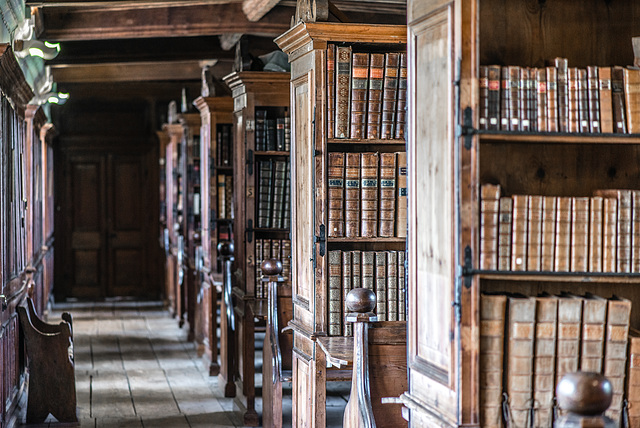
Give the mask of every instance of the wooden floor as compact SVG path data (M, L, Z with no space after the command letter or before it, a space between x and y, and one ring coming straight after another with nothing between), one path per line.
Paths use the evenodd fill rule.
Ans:
M70 311L73 318L78 414L82 427L160 427L164 428L241 427L240 415L233 411L233 399L224 397L216 377L209 377L207 368L196 354L194 345L186 341L186 333L158 302L136 302L118 301L114 302L57 304L49 317L49 323L58 320L61 311ZM340 427L349 388L349 383L338 383L331 386L327 399L327 418L329 427ZM285 391L284 414L285 426L291 426L291 385ZM261 366L261 353L256 351L256 364ZM261 412L261 402L257 400L258 411ZM257 386L261 385L261 379L256 379ZM261 343L255 347L261 349Z

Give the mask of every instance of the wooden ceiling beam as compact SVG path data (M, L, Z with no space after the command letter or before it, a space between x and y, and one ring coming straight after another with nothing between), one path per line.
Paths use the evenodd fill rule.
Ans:
M278 4L280 0L243 0L242 9L244 13L248 20L254 22L259 21L263 17L274 7Z

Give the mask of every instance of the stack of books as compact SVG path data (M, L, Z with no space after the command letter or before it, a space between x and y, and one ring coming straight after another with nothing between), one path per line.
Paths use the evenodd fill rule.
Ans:
M217 174L217 186L218 208L218 219L233 219L233 176L230 174Z
M288 111L285 107L284 115L275 117L271 110L257 108L255 112L255 151L290 151L290 119Z
M257 195L258 199L257 214L257 223L259 228L286 229L290 228L290 174L289 161L282 159L269 159L256 162L257 170Z
M217 124L217 166L231 166L233 161L233 149L232 128L232 124Z
M256 283L255 294L256 298L268 298L268 292L267 288L262 280L262 276L261 263L265 260L274 258L281 261L283 269L281 275L287 283L291 283L291 244L290 240L267 239L256 239L255 248L256 272Z

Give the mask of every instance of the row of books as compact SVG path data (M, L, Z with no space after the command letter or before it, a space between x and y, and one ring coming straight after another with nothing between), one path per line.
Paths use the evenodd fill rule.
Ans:
M407 229L407 187L406 152L386 153L348 153L330 152L328 162L328 237L406 237Z
M217 217L213 216L211 218L226 219L231 219L234 217L233 210L233 175L229 174L218 174L217 177L218 212Z
M640 191L620 189L596 190L592 197L563 197L528 195L514 195L510 197L501 197L500 185L485 184L481 186L480 239L480 268L485 270L583 272L640 273Z
M282 265L282 271L281 275L287 282L291 283L291 244L290 240L267 239L256 239L255 248L256 272L256 283L255 292L256 298L268 298L268 290L265 282L262 281L262 276L261 263L265 260L274 258L281 261Z
M216 165L221 166L231 166L233 162L233 143L232 124L218 124L216 132L217 144L217 160Z
M551 427L553 422L555 389L562 375L580 370L604 374L613 386L613 401L606 414L619 425L625 393L625 373L629 370L627 384L639 381L640 368L628 364L627 344L629 337L636 353L640 342L640 336L633 332L630 338L630 324L631 302L624 298L614 296L608 299L590 294L579 296L568 293L557 295L542 294L535 297L512 294L481 294L480 318L480 404L481 426L485 428L503 427L503 417L516 427ZM636 384L632 383L627 398L632 405L635 418L640 412L640 396Z
M257 223L259 228L289 229L290 225L290 173L289 162L285 160L279 160L270 159L266 160L261 160L256 163L258 172L257 181L257 195L258 199L257 214Z
M353 52L351 46L337 46L329 43L327 53L327 102L328 138L375 139L405 139L407 72L406 53L395 52L381 53L373 53Z
M255 151L290 151L290 143L291 139L290 132L290 119L287 108L285 108L284 116L273 117L271 111L266 109L256 108L255 115Z
M328 335L333 336L351 336L353 332L351 323L345 323L345 317L347 313L346 304L346 296L353 288L366 288L372 290L376 295L377 303L375 311L379 321L406 321L406 296L405 263L406 253L402 251L352 251L330 250L328 254L329 277L328 282Z
M569 67L567 58L555 58L553 67L533 68L514 66L486 65L480 67L480 96L479 121L481 129L520 131L590 133L640 133L640 69L619 66L609 67L589 66L585 68Z

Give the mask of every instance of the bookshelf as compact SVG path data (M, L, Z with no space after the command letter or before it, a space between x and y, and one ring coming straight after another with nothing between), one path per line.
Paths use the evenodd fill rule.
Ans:
M225 188L229 181L226 177L232 177L232 147L233 101L231 97L199 97L193 102L200 114L200 149L201 221L201 260L198 264L200 282L197 286L202 297L196 303L196 316L198 328L196 332L196 338L202 346L202 352L209 363L209 373L213 376L219 375L221 369L218 359L217 311L218 303L218 290L222 282L222 268L218 263L217 244L223 240L231 240L231 227L232 217L231 212L232 189ZM221 335L226 335L226 331L221 331Z
M483 267L487 232L488 206L481 197L488 184L500 184L500 198L527 195L559 198L592 198L601 189L637 189L638 165L631 161L640 151L638 134L552 131L494 130L482 129L484 77L482 66L514 66L530 69L554 66L554 58L566 58L570 68L626 66L633 64L631 41L639 11L630 4L595 3L588 6L562 0L544 5L504 4L497 1L457 1L436 3L411 0L407 3L409 33L408 170L409 177L408 292L408 338L409 390L401 396L413 426L501 426L501 398L491 394L507 392L515 425L520 425L530 409L516 406L519 393L541 403L532 410L536 427L549 425L549 399L562 367L587 370L587 343L594 338L583 333L588 327L587 308L599 305L608 312L594 330L620 327L621 337L600 336L599 369L614 381L614 405L622 396L625 381L606 366L624 365L625 351L612 358L614 346L626 349L626 331L640 322L638 309L640 276L633 272L590 272L585 269L497 269ZM544 337L518 338L512 329L519 323L540 332L549 327L556 354L540 354ZM552 364L518 372L514 369L518 356L511 346L517 343L530 346L530 363L549 356ZM584 315L581 321L563 319L561 305L576 303ZM548 388L516 385L515 376L527 377L536 386L542 375L550 379ZM573 345L575 361L565 361L561 348ZM504 351L487 344L506 337ZM612 315L626 316L626 325L613 323ZM539 241L527 234L527 252ZM489 376L501 376L491 390L487 381ZM598 32L588 33L582 31L597 21ZM500 360L491 360L499 370L491 372L487 361L500 355ZM570 254L580 254L584 249L571 245ZM621 413L611 408L608 415L617 420ZM564 335L569 323L577 334ZM495 336L488 327L500 323ZM549 89L553 80L542 80ZM558 318L543 318L552 313Z
M264 324L266 316L267 295L261 280L260 264L266 253L266 242L273 251L275 242L282 251L282 243L289 240L289 229L283 221L286 213L284 199L286 187L286 174L289 164L289 152L284 149L284 134L278 137L277 122L288 114L289 100L289 74L274 72L233 72L223 80L231 90L234 103L234 192L236 196L234 208L235 281L233 285L234 309L236 313L237 351L235 359L238 373L236 403L243 414L244 425L255 426L260 422L255 407L255 395L254 334L256 326L255 319L260 317L260 324ZM282 260L284 266L288 258L281 253L274 258ZM282 191L276 194L278 188Z
M383 264L391 253L395 270L404 272L396 258L405 251L402 221L392 222L391 233L380 233L377 221L372 228L362 222L361 211L367 211L379 219L377 205L381 199L377 187L381 165L386 166L382 159L399 159L405 152L405 138L380 138L380 134L369 135L368 123L374 125L381 118L369 120L369 104L361 103L355 106L358 116L348 115L350 95L354 100L369 96L369 91L353 93L353 89L386 87L382 79L376 84L356 79L372 76L379 80L388 73L370 71L368 59L377 58L376 64L386 64L386 53L403 53L406 48L406 26L322 23L300 23L276 39L276 43L288 55L291 67L292 137L292 249L293 267L292 286L294 317L288 326L294 331L293 372L293 425L325 426L326 381L350 379L351 372L326 368L326 361L334 357L324 352L319 340L331 339L332 346L343 349L350 345L349 329L342 321L344 298L350 287L367 286L380 291L378 279L386 286L385 274L376 275L376 265L370 264L361 270L364 275L347 274L347 269L355 271L356 260L374 260L377 255ZM371 360L370 372L374 379L377 365L386 366L389 381L380 386L373 380L372 396L394 396L406 389L405 344L392 343ZM373 403L377 426L404 426L400 405L382 405L377 401ZM391 193L397 194L397 162L391 169ZM405 328L405 321L380 322L380 328ZM359 57L368 66L360 66L350 59ZM378 299L378 316L383 320L383 306ZM362 175L364 164L373 177ZM398 63L395 74L402 75ZM343 275L348 286L342 286ZM378 292L379 299L387 296Z

